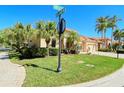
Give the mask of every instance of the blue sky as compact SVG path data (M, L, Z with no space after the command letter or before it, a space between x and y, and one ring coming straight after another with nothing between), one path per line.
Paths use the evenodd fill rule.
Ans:
M78 31L79 33L79 34L93 37L97 37L101 35L99 33L98 35L95 31L96 18L100 17L101 16L111 16L116 15L124 20L124 6L95 6L88 5L90 6L84 5L80 6L78 5L72 6L68 5L63 7L67 8L66 9L66 11L63 15L63 16L66 20L67 24L67 28L73 29ZM40 20L46 20L57 21L57 17L55 15L57 11L53 9L53 6L49 5L48 6L44 5L38 6L30 6L26 5L28 6L0 6L0 29L2 29L13 26L14 24L18 22L22 22L23 24L27 24L31 23L31 24L35 25L36 22ZM120 28L124 28L124 21L120 21L122 22L118 22L118 27ZM110 28L107 32L107 37L110 37L111 32Z

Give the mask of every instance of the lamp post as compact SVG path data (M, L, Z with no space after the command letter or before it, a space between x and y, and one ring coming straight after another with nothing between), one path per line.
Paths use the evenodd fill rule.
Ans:
M63 7L59 6L54 6L54 9L58 10L57 14L56 15L59 19L57 28L59 36L59 45L58 58L58 63L57 72L61 72L62 71L61 60L61 36L64 31L65 31L66 25L65 27L66 24L64 18L61 18L61 15L64 13L65 9Z

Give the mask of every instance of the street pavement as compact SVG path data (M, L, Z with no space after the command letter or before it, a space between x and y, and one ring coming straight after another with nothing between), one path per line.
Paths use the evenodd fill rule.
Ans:
M25 74L26 76L25 71L25 70L23 66L16 64L11 63L9 59L8 54L7 52L3 52L1 53L0 54L0 87L21 87L25 78Z

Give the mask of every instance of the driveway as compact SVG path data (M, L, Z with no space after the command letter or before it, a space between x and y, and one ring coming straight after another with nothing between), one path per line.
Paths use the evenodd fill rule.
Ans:
M0 54L0 87L21 87L25 78L25 74L26 76L25 71L25 70L23 66L16 64L11 63L8 57L8 53L7 52L3 52L1 53Z

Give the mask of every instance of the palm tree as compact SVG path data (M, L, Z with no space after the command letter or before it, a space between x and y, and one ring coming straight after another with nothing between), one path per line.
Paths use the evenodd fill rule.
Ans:
M112 49L113 39L113 33L115 29L116 27L117 29L117 22L122 20L120 19L116 16L113 16L113 17L109 19L109 25L108 23L109 28L113 29L112 30L111 35L111 47Z
M123 46L124 44L124 32L122 32L122 36L123 40L122 39L123 42Z
M46 23L44 21L40 21L36 23L36 33L35 33L37 37L38 42L38 46L40 46L40 39L43 38L44 38L45 31L46 27Z
M79 41L79 37L78 33L74 31L70 31L68 36L67 39L67 48L70 49L75 50L76 49L76 45L77 45Z
M121 29L116 29L113 33L114 38L116 41L117 39L120 46L121 42L121 37L123 37L124 32L121 31L124 31L124 29L119 30Z
M0 31L0 43L2 47L4 44L4 31Z
M103 17L97 18L96 23L96 28L97 32L102 34L101 38L104 40L103 46L104 46L106 42L105 38L106 40L106 34L105 36L106 32L106 31L108 27L108 18L110 17L107 16L105 17Z
M37 34L35 29L33 29L31 24L29 24L25 26L24 36L25 34L24 38L25 36L25 43L29 46L27 47L31 47L31 44L30 46L31 41L37 38Z
M55 38L56 36L56 23L54 22L50 22L50 21L46 23L46 29L44 35L44 36L46 43L46 47L49 48L49 44L51 40L51 37Z

